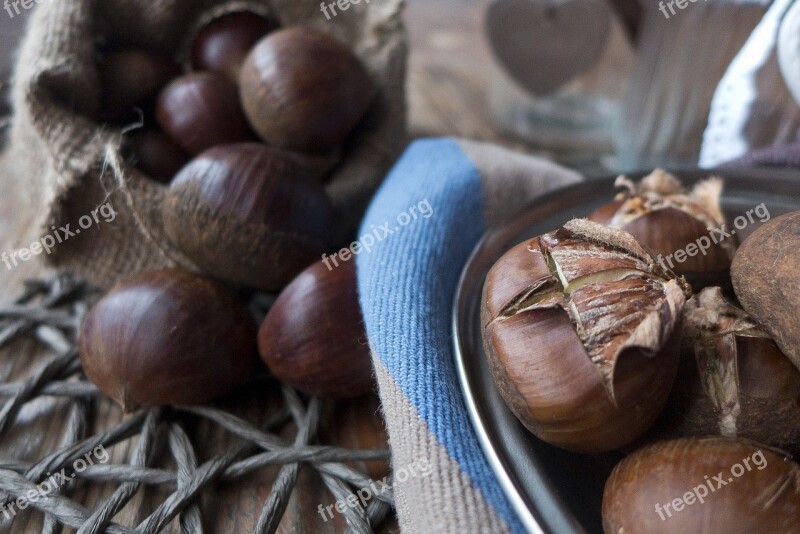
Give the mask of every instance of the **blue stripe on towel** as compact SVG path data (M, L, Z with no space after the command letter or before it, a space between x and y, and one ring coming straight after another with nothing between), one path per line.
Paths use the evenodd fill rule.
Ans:
M501 517L514 531L523 532L522 527L504 495L483 454L467 414L458 384L451 344L451 310L460 273L474 247L484 231L481 181L477 170L453 139L434 139L415 142L398 162L375 197L362 226L361 235L371 233L389 221L394 233L376 245L371 253L361 253L358 258L359 288L370 343L400 388L426 422L428 427ZM420 218L401 228L396 218L427 199L434 213L428 219Z

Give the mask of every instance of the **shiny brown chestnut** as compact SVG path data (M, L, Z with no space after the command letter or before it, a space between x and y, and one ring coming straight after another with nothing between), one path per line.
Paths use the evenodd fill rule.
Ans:
M320 261L316 261L285 288L266 317L259 331L258 343L261 356L274 375L284 382L308 394L336 398L356 397L369 392L374 386L370 353L357 295L355 262L342 263L339 267L330 268Z
M728 283L731 262L735 248L735 238L724 238L725 219L720 206L720 197L722 190L722 180L714 178L699 183L692 192L686 191L678 179L661 169L657 169L638 184L633 183L623 176L618 179L617 186L626 188L624 192L618 195L615 201L600 208L590 216L590 220L629 232L646 248L653 252L664 266L687 278L695 289L711 286L721 286Z
M193 69L199 71L205 70L219 73L225 75L233 82L238 84L241 67L250 51L259 40L270 31L274 29L274 24L263 17L251 12L242 11L224 14L205 25L197 34L193 42L191 56Z
M375 92L375 85L361 61L343 44L319 30L302 26L296 26L271 33L255 46L243 65L240 77L241 101L250 124L264 141L275 146L310 152L325 152L340 146L365 114Z
M151 130L140 130L130 133L125 141L125 150L129 152L135 166L144 173L158 182L165 184L169 183L175 175L191 158L187 153L168 136L162 132Z
M237 87L222 75L206 72L185 75L176 79L163 90L158 100L156 112L158 122L165 132L188 153L195 155L214 146L251 140L255 137L249 128L239 105Z
M770 334L787 357L800 369L800 211L775 218L763 225L747 238L734 259L731 272L735 291L744 309L758 321Z
M667 534L682 533L703 534L730 533L779 533L800 532L800 467L785 453L755 443L721 438L685 439L655 444L628 456L614 470L608 480L604 492L602 510L604 531L609 534L628 533Z
M280 289L327 250L335 219L331 203L323 187L302 155L256 143L215 146L193 160L176 175L166 195L162 211L165 230L170 240L203 270L216 277L250 287L274 291Z
M258 368L256 337L256 325L235 292L219 283L179 269L166 269L146 272L119 283L90 309L82 325L78 342L81 362L88 377L104 393L118 402L126 412L141 407L172 404L201 403L227 393L253 377Z
M690 288L661 266L627 233L584 220L573 220L559 230L520 244L504 255L491 269L484 286L481 322L485 349L495 382L508 407L531 432L548 443L577 452L601 452L615 449L629 443L646 431L659 415L672 387L678 364L681 310Z
M102 90L101 120L113 122L134 121L140 119L134 108L148 106L164 86L179 73L178 67L168 58L144 50L133 48L127 48L110 52L105 58L101 66Z
M800 373L763 328L741 309L727 300L719 288L708 288L688 302L684 309L685 343L692 346L682 357L678 378L663 417L658 426L660 431L673 436L708 436L717 434L732 438L745 438L793 452L800 452Z

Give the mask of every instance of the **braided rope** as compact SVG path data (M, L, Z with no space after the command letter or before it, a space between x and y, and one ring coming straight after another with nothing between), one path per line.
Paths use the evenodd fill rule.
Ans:
M25 406L43 398L62 399L67 410L65 430L57 449L34 462L0 456L0 502L7 504L41 488L44 482L101 446L107 448L135 438L127 465L96 463L72 474L71 479L47 492L46 498L29 501L28 505L44 514L42 533L57 534L63 525L76 529L79 534L153 534L162 531L177 517L182 533L204 534L203 513L197 498L201 492L219 482L233 482L264 467L282 465L254 526L255 534L274 533L285 513L302 465L316 469L324 484L337 500L345 500L358 489L378 489L366 507L347 507L343 514L350 533L369 533L389 517L393 509L391 479L380 483L344 463L355 461L387 460L388 450L355 450L316 444L323 402L315 398L305 402L291 387L281 387L283 404L261 422L254 423L214 406L176 406L147 409L93 435L88 435L97 406L109 402L83 375L75 343L80 322L97 292L76 277L61 273L48 280L28 281L16 301L0 308L0 350L19 340L35 339L50 352L44 364L33 370L24 382L0 383L0 451L4 435L13 427ZM238 441L219 454L200 464L194 446L184 427L189 420L203 421L224 429ZM140 525L124 526L113 520L144 486L156 486L172 492ZM118 483L110 497L93 510L69 498L77 483ZM257 295L250 304L255 317L263 317L273 300L267 295ZM171 457L176 469L171 471L153 465L160 455ZM290 421L297 430L291 441L276 434ZM163 453L158 443L166 441Z

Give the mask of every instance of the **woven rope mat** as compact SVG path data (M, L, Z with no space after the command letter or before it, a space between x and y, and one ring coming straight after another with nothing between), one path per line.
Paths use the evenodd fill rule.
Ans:
M391 515L393 504L391 477L378 482L344 462L383 460L390 458L388 450L358 450L316 444L324 406L320 398L305 399L292 389L269 381L255 386L281 391L263 421L246 420L227 405L173 406L143 410L108 428L94 429L97 413L111 404L82 373L75 342L80 321L98 293L77 277L61 273L48 280L28 281L21 296L9 305L0 306L0 347L10 359L22 351L12 350L20 343L35 341L47 349L48 357L31 363L35 366L24 381L0 384L0 447L14 425L30 424L29 417L20 417L24 407L42 398L63 399L65 431L59 440L48 435L53 451L35 461L0 456L0 505L0 524L7 524L8 507L46 481L59 479L52 474L75 471L73 479L26 503L45 515L42 533L55 534L67 525L82 534L105 532L150 534L165 530L177 516L182 533L213 532L204 526L201 493L211 491L219 484L233 484L260 470L273 466L280 466L253 530L257 533L276 532L297 484L301 465L315 470L334 499L343 501L359 488L368 488L372 497L367 507L343 507L348 532L369 533ZM113 520L134 496L152 486L160 487L167 496L139 525L120 525ZM188 428L210 426L229 435L231 442L223 451L200 463L196 453L203 448L202 437L192 440ZM94 462L79 473L76 467L81 459L87 460L101 446L107 450L130 441L128 464ZM81 485L103 483L117 486L104 502L80 503L70 498ZM262 318L272 300L264 296L257 296L250 305L257 318ZM292 430L295 437L286 439L287 429ZM303 513L317 514L316 508Z

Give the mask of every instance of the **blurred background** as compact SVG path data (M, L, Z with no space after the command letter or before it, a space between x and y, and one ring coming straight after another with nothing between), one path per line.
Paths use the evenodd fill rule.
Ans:
M601 173L665 166L674 167L715 166L759 148L792 144L800 138L800 108L792 94L800 84L800 1L761 2L749 0L648 0L647 4L632 0L407 0L406 18L411 44L408 88L413 136L451 135L489 141L546 156L584 171ZM31 12L11 16L0 10L0 70L4 81L9 77L15 44Z

